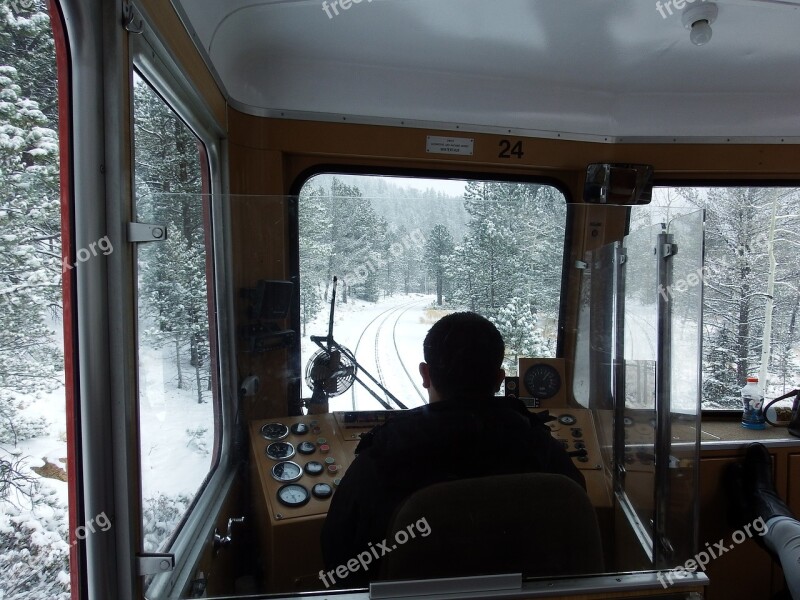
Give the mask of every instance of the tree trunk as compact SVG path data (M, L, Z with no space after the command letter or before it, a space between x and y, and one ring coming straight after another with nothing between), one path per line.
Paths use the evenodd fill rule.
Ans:
M203 404L203 396L201 382L202 384L200 373L200 366L202 361L198 360L195 365L195 369L197 390L198 404Z
M177 369L178 383L177 385L178 389L183 389L182 373L180 357L180 340L179 336L176 336L175 339L176 366Z

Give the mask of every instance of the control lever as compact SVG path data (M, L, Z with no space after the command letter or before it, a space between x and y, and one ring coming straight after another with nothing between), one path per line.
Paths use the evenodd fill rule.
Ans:
M584 448L583 448L576 450L567 452L567 455L572 458L575 457L585 457L588 455L588 451Z
M213 541L213 555L216 556L221 548L229 546L232 541L232 525L235 523L242 523L245 521L245 517L240 517L236 518L229 518L227 524L227 530L224 538L215 526Z

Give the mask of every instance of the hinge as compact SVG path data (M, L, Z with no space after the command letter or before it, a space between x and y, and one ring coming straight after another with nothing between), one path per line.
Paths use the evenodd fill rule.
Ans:
M589 265L585 262L580 260L576 260L575 263L575 268L582 270L585 270L588 266Z
M163 553L143 553L136 555L137 574L140 576L151 575L172 571L175 566L175 558L173 554Z
M167 240L167 226L159 224L150 224L131 222L128 225L128 242L134 243L147 242L160 242Z
M123 1L122 6L122 12L123 16L122 25L129 33L136 34L143 34L143 20L141 16L130 1Z

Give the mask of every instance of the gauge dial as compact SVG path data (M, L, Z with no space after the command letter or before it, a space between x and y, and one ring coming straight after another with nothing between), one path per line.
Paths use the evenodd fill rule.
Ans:
M304 423L300 422L292 425L291 428L291 432L296 435L306 435L309 431L309 426Z
M624 426L628 427L633 425L634 423L633 419L630 417L626 416L623 418L623 422Z
M293 445L287 442L274 442L268 445L265 452L267 457L273 460L279 461L288 459L295 455L295 451Z
M288 437L289 429L286 425L276 422L268 423L262 426L260 431L262 436L263 437L268 440L279 440Z
M321 474L324 470L324 466L320 462L316 461L310 461L305 464L304 470L307 474L312 475L317 475Z
M279 502L288 507L300 507L308 503L310 495L307 489L303 486L299 484L294 483L285 485L279 488L277 492L277 498Z
M295 481L301 478L303 471L299 465L293 462L287 461L281 462L274 465L271 472L274 479L286 483Z
M297 451L302 454L307 455L313 454L316 450L316 447L314 443L309 441L304 441L297 445Z
M332 488L329 484L325 483L319 483L314 485L312 489L312 493L316 498L321 499L326 499L330 497L333 492Z
M577 421L576 417L570 414L565 413L558 417L558 422L564 425L569 426L574 425Z
M556 395L561 390L561 379L557 369L547 364L536 364L528 368L523 379L526 388L531 397L542 400L548 399Z

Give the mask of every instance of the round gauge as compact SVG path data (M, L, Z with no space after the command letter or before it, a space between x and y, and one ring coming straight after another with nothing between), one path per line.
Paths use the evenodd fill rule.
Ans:
M276 422L268 423L262 426L260 431L262 436L263 437L268 440L279 440L288 437L289 429L286 425Z
M630 417L627 416L623 418L623 420L624 426L628 427L633 425L634 423L633 419Z
M547 364L535 364L527 369L524 375L523 381L526 388L531 397L542 400L548 399L556 395L561 390L561 379L557 369Z
M321 474L324 470L324 466L320 462L316 461L310 461L305 464L304 470L307 474L312 475L317 475Z
M304 423L300 422L292 425L291 428L291 432L296 435L306 435L309 431L309 426Z
M299 484L294 483L285 485L279 488L277 492L277 498L280 503L288 507L300 507L308 503L310 495L307 489L303 486Z
M272 475L275 480L287 483L295 481L301 478L303 471L299 465L293 462L287 461L281 462L274 465L272 469Z
M287 442L274 442L268 445L265 452L267 457L274 460L279 461L288 459L295 455L295 451L293 445Z
M307 455L313 454L316 450L316 446L312 442L308 441L304 441L297 445L297 451L302 454Z
M316 498L321 499L326 499L330 497L333 492L332 488L329 484L325 483L319 483L314 485L311 492Z
M565 413L558 417L558 422L563 425L568 426L574 425L577 421L576 417L570 414Z

